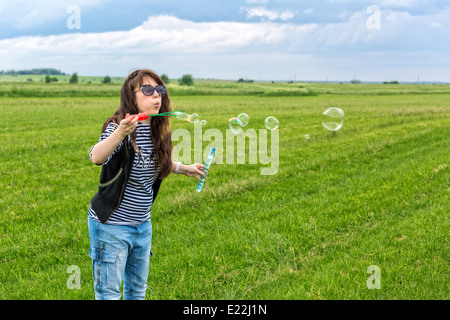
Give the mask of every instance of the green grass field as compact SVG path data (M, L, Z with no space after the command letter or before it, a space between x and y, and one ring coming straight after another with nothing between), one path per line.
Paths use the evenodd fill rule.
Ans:
M274 115L279 121L279 169L276 175L260 175L261 164L229 164L213 164L202 193L195 192L196 179L172 175L165 180L152 210L153 238L147 299L449 299L449 231L450 85L393 85L293 83L242 83L206 80L197 82L194 87L169 86L174 109L191 113L195 112L208 121L203 130L217 128L226 136L227 119L245 111L250 117L250 123L243 129L264 129L264 118ZM103 122L119 105L120 82L111 85L26 82L0 82L0 110L2 117L0 131L0 299L94 299L94 294L87 225L89 201L97 189L100 168L92 164L88 157L89 148L98 140ZM337 132L329 132L321 126L321 112L330 107L339 107L345 111L344 127ZM373 265L379 266L381 289L369 289L367 268ZM66 271L74 265L81 269L81 289L69 289L67 282L71 274ZM172 130L183 129L194 132L193 124L172 119Z

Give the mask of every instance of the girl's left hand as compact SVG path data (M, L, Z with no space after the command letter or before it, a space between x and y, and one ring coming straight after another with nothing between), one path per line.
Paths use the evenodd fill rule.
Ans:
M181 165L179 169L179 173L183 174L187 176L194 177L198 180L200 180L200 178L203 174L204 164L196 163L195 164L187 165Z

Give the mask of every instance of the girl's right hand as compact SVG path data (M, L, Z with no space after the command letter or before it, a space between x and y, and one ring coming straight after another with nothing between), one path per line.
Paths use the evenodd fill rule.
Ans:
M130 117L130 114L127 113L126 117L121 121L120 122L118 129L117 129L123 137L124 138L133 132L136 128L138 124L138 117L136 116Z

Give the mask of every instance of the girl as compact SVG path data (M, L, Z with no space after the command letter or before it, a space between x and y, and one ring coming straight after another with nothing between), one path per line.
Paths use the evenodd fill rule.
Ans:
M151 210L162 180L172 172L194 177L198 180L203 173L204 164L183 165L179 162L175 164L171 159L172 146L171 139L171 131L168 117L157 116L138 122L137 118L129 115L144 113L151 115L171 111L169 96L162 80L155 72L145 69L133 71L122 85L119 109L104 123L101 136L97 144L90 149L90 158L93 163L102 166L99 189L91 201L88 213L88 221L90 244L89 256L92 258L95 294L95 299L121 299L120 286L124 279L123 299L144 299L147 286L152 235Z

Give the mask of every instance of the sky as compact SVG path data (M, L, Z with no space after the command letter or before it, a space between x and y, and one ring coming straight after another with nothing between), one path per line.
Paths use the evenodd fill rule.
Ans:
M191 74L193 78L314 81L348 81L355 79L363 81L450 82L450 0L203 0L114 0L32 0L0 0L0 70L18 70L36 68L55 68L69 74L76 72L82 76L126 76L135 69L148 68L177 79L184 74Z

